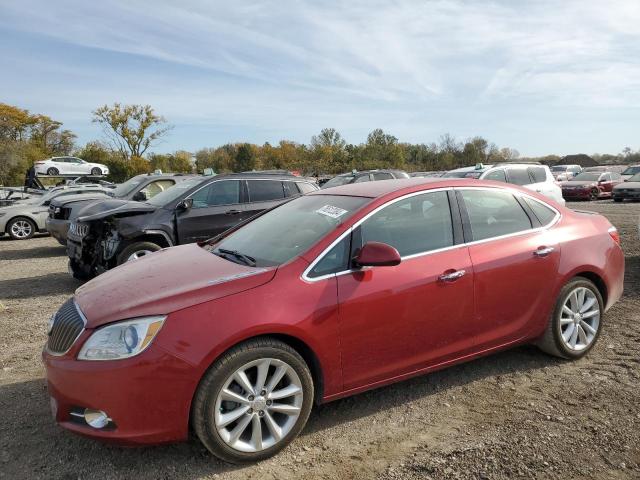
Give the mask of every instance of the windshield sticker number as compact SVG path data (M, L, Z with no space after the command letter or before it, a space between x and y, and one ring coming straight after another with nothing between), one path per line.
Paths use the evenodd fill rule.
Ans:
M335 206L330 205L326 205L316 211L316 213L330 217L336 219L347 213L348 211Z

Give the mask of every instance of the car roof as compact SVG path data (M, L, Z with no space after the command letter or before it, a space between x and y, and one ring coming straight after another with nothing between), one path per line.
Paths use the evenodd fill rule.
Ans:
M410 190L414 187L425 185L431 188L448 187L454 184L457 186L477 186L480 184L478 180L472 179L445 178L443 177L412 177L408 179L401 179L385 180L370 182L354 183L340 186L332 187L312 192L306 195L334 195L355 196L373 198L381 197L391 193L398 192L405 190Z

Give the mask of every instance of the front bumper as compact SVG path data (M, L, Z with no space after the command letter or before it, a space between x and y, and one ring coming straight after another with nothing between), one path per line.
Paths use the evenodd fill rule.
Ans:
M630 190L618 191L614 190L612 194L613 198L616 199L640 200L640 189L636 189L634 190Z
M48 232L62 245L67 246L67 235L69 228L70 220L56 219L47 216L45 223L45 227Z
M64 428L80 435L126 445L157 444L185 440L188 436L189 415L191 400L197 384L192 366L168 353L161 348L152 345L140 355L129 359L106 361L80 361L75 358L80 347L92 332L86 330L75 343L70 352L62 356L55 356L44 350L42 356L46 371L48 389L55 421ZM93 428L76 415L87 408L106 412L112 421L102 429Z

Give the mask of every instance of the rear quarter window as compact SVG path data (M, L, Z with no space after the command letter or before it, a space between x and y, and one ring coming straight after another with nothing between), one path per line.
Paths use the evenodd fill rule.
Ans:
M528 197L522 197L527 204L532 210L540 222L542 226L546 226L551 223L556 216L556 212L549 207L538 201Z

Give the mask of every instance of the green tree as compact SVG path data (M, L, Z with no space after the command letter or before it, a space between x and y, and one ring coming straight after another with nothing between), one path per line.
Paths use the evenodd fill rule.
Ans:
M166 121L163 117L156 114L150 105L122 105L115 102L112 106L104 105L93 111L93 122L99 124L115 150L125 159L133 157L140 157L153 145L170 131L171 126L166 125Z
M254 146L248 143L243 143L238 146L234 164L234 171L239 172L245 171L249 171L255 169L256 163L256 156Z

